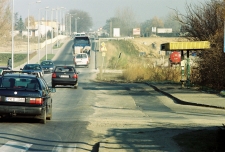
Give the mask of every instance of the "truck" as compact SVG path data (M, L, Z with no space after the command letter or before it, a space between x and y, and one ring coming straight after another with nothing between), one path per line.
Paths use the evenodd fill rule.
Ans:
M72 52L73 56L74 56L79 53L88 53L86 54L90 55L91 45L91 44L90 40L88 36L75 36L73 41L72 50L73 50Z

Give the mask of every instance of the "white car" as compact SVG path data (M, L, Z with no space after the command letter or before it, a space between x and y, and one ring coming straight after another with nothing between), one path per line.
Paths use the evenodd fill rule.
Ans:
M75 67L80 66L86 66L88 69L89 63L89 57L87 53L79 53L75 55L74 60Z

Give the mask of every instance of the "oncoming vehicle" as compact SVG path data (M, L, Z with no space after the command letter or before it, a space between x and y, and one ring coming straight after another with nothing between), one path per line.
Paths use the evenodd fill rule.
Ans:
M0 114L1 118L14 117L24 117L41 119L41 122L45 124L46 123L46 119L51 120L52 118L52 100L51 93L55 93L55 89L48 86L45 80L41 77L40 73L25 73L21 71L3 71L3 75L0 78Z
M40 64L27 64L22 68L19 69L22 70L24 72L30 73L29 72L31 73L34 72L38 72L41 73L42 77L44 74L43 70Z
M56 88L54 87L57 85L68 85L72 86L76 89L78 86L78 73L74 67L75 66L56 66L52 74L52 87Z
M80 53L78 54L74 57L74 61L75 67L80 66L86 66L88 69L89 63L89 58L88 54L84 53Z
M40 64L45 74L46 73L51 73L53 70L55 66L53 61L49 60L44 60L46 61L42 61Z

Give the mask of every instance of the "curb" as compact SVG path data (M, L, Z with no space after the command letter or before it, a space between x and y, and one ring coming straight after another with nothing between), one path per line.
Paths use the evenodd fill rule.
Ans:
M225 109L225 107L216 106L203 104L196 103L192 103L187 101L184 101L166 92L161 90L155 86L149 83L145 83L150 86L154 89L154 90L163 94L175 101L177 104L188 105L195 106L206 107L220 109Z

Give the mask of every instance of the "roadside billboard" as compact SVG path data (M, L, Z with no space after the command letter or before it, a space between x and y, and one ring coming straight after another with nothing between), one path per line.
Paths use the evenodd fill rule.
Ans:
M157 28L157 33L172 33L172 28Z
M155 33L156 33L156 27L152 27L152 32Z
M113 28L113 37L120 37L120 28Z
M140 36L140 28L133 28L133 36Z

